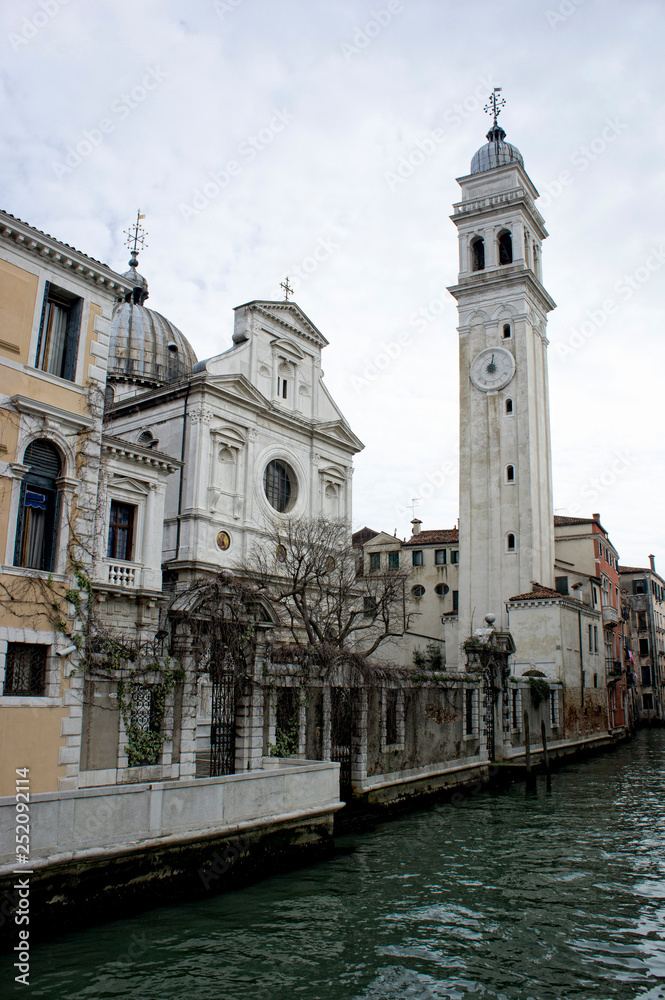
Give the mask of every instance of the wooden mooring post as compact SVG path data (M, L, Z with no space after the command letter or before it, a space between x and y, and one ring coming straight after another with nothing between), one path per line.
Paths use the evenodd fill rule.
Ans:
M531 766L530 747L530 730L528 714L526 710L523 713L523 717L525 744L526 783L527 789L532 789L535 785L535 776L532 772Z
M547 738L545 721L541 719L541 732L543 751L543 757L546 776L546 783L548 792L551 788L551 777L549 757L547 742Z

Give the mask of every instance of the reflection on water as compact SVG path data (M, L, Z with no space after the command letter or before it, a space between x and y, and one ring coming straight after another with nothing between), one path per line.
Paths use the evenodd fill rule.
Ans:
M456 806L442 805L339 841L348 851L325 863L211 900L159 910L62 938L33 951L30 997L151 1000L292 1000L390 1000L408 997L442 1000L475 997L499 1000L665 1000L665 731L652 731L614 753L557 772L548 793L543 782L535 795L518 786L497 794L479 794ZM3 982L14 976L5 958L0 965Z

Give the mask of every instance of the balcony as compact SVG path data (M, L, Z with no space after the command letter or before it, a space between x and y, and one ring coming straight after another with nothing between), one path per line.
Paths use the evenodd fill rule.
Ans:
M141 586L142 570L142 564L123 561L110 561L106 561L107 571L107 581L110 585L120 587L127 589L136 589Z
M621 620L620 614L618 610L610 605L604 605L602 608L602 616L604 625L612 627L618 625Z

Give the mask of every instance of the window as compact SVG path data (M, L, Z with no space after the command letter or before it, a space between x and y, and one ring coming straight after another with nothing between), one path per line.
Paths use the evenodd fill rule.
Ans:
M499 256L499 264L502 265L512 263L513 259L512 246L512 238L510 232L504 230L499 236L498 242Z
M435 586L435 592L438 596L443 597L448 594L449 588L446 584L440 583Z
M421 567L424 565L423 550L414 550L412 553L412 565L415 567Z
M646 612L642 611L637 611L637 627L640 629L647 629Z
M447 559L447 550L443 549L444 550L435 550L434 565L446 565Z
M398 570L400 562L400 555L398 551L393 552L388 552L388 568L391 570Z
M112 501L111 505L108 536L107 553L108 558L120 560L131 561L133 554L133 542L134 526L136 507L116 501Z
M56 485L61 469L60 453L49 441L39 440L30 444L24 453L23 464L29 468L22 481L19 502L15 548L14 565L52 572L55 560L59 497Z
M649 655L649 642L648 638L639 638L639 651L640 655Z
M646 694L643 694L643 708L648 711L653 710L653 695L650 693Z
M140 733L158 733L160 729L160 716L152 687L148 685L137 685L133 694L131 710L131 726L134 731ZM151 746L138 741L137 750L128 752L128 765L132 767L156 764L161 751L158 743Z
M643 579L639 579L637 580L633 580L633 595L643 594L647 594L646 585L646 581Z
M35 364L38 369L71 381L75 381L82 308L82 300L75 296L46 282Z
M411 592L412 596L416 599L423 597L426 591L425 587L421 585L417 585L411 588Z
M168 343L167 368L167 377L169 381L177 378L183 373L183 367L180 362L178 346L173 342Z
M550 695L550 714L551 726L554 728L558 727L559 723L559 694L557 689L552 689Z
M5 667L4 696L45 696L46 656L48 647L44 645L16 643L8 643Z
M471 244L471 255L472 271L479 271L485 269L485 263L484 240L480 237L476 237Z
M297 493L297 482L294 474L290 467L283 462L274 459L266 467L264 474L264 491L270 505L280 513L288 512L294 506Z
M507 398L505 401L505 414L513 414L513 402L512 398Z
M596 688L598 687L598 674L594 672L593 679L593 687Z
M589 651L593 653L593 627L589 623L588 628Z
M381 554L377 552L375 553L370 553L369 566L370 572L376 572L380 570L381 566Z
M388 689L385 693L385 743L389 745L398 743L397 695L399 693L393 689Z
M374 618L376 615L377 604L374 598L370 596L365 596L363 599L363 616L367 618Z
M560 577L555 577L555 588L557 592L565 596L569 594L569 590L568 577L566 576Z
M455 590L452 592L453 606L453 611L456 612L459 610L459 592Z
M503 339L510 339L512 335L511 328L510 324L503 324Z
M641 684L647 686L651 684L651 670L649 665L641 667Z
M450 557L451 555L451 564L455 565L459 563L459 551L457 550L451 550Z
M598 627L594 626L593 630L594 634L594 652L598 652Z
M514 483L515 479L515 470L513 465L508 465L506 468L506 483Z
M515 730L521 730L521 693L519 688L513 688L512 693L512 728Z
M507 546L507 551L515 551L516 545L516 539L514 533L508 533L506 542Z

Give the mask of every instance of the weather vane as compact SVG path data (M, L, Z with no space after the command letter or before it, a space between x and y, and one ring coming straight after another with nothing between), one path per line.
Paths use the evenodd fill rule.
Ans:
M485 112L493 116L493 127L498 126L498 116L505 105L505 99L499 96L502 90L502 87L495 87L492 94L489 99L488 103L484 107Z
M141 221L146 216L141 214L139 209L137 213L137 219L133 226L123 232L128 236L125 244L130 250L132 258L129 265L136 267L138 263L136 257L139 250L147 249L147 245L145 241L147 234L141 225Z
M284 289L285 295L285 301L289 302L289 296L293 293L293 289L290 285L288 276L287 275L285 282L280 283L280 287Z

